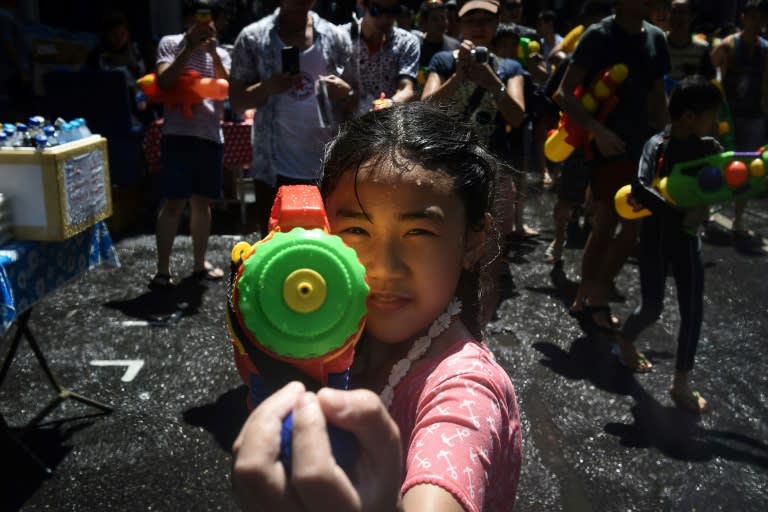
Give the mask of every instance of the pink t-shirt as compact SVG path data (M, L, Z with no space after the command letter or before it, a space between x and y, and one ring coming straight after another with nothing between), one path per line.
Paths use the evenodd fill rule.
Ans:
M521 426L514 389L509 376L498 364L486 346L474 340L462 340L451 347L444 358L422 366L407 375L395 389L390 412L401 430L405 459L405 478L401 488L401 495L417 484L434 484L446 490L468 511L508 511L513 509L521 465Z

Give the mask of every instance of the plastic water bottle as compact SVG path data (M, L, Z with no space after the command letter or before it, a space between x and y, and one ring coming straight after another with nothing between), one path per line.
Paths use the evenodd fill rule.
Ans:
M84 138L93 135L89 128L84 118L81 117L74 120L78 123L78 131L82 138Z
M10 148L7 132L3 131L0 131L0 150L8 148Z
M58 140L60 144L65 144L74 140L73 137L71 124L67 122L62 123L59 128L59 133Z
M16 128L16 136L13 141L13 147L33 147L34 145L29 137L28 128L26 124L22 123L17 123Z
M33 116L28 118L27 127L28 125L28 135L30 139L34 139L37 135L42 133L42 129L41 118L40 116Z
M41 151L45 150L48 144L48 137L43 134L39 134L35 136L35 146L36 150Z
M59 144L55 127L51 125L46 125L43 129L43 134L47 137L48 141L48 146L50 147L55 146Z
M15 125L7 123L3 125L3 132L6 136L6 143L8 147L13 147L13 140L16 135L16 130Z

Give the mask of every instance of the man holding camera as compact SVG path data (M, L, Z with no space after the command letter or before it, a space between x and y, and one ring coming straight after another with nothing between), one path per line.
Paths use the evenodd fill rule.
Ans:
M490 53L488 49L492 44L499 21L498 15L499 3L495 0L470 0L463 5L459 11L461 30L464 39L458 50L437 52L430 63L428 76L421 99L435 101L452 105L474 125L482 141L494 152L503 153L498 146L500 137L498 128L508 124L516 128L523 122L525 111L523 88L523 70L519 63L510 59L501 59ZM496 122L499 114L504 122Z
M524 121L525 113L523 68L516 60L504 59L492 54L488 49L493 43L499 21L499 3L495 0L469 0L459 9L459 19L463 40L458 50L437 52L430 62L428 77L422 95L422 100L433 101L451 105L468 121L472 123L481 141L495 154L508 163L512 156L512 149L506 132L507 126L518 128ZM503 236L514 234L515 229L514 214L515 189L511 172L497 176L497 201L498 225ZM493 291L485 296L484 311L495 311L500 297L498 283L508 279L509 267L497 257L490 270L493 280L489 285Z
M234 110L257 109L251 136L253 152L249 175L255 178L257 201L257 216L262 236L267 234L270 211L278 186L293 184L312 184L316 182L324 145L332 136L332 123L321 119L318 113L318 101L323 102L322 95L327 97L337 120L355 105L351 86L340 78L351 63L352 49L349 35L311 10L315 2L311 0L280 0L279 9L242 29L234 44L230 84L230 99Z

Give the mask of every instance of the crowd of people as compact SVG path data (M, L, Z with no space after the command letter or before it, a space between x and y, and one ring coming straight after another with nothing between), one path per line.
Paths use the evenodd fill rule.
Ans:
M747 2L733 34L694 34L692 1L584 1L578 24L564 37L555 32L556 12L539 11L534 28L522 25L522 0L425 0L416 8L399 0L360 0L346 23L336 24L312 10L312 0L281 0L277 9L241 29L229 53L216 49L216 5L202 0L185 3L186 32L160 41L157 70L161 85L170 86L184 68L229 80L231 109L254 112L250 174L257 182L257 221L263 237L267 233L270 209L280 185L319 183L332 231L357 251L371 288L366 328L350 373L353 391L309 390L296 383L280 389L256 406L234 446L234 488L240 505L297 510L332 507L462 510L503 510L512 506L520 470L521 428L512 382L482 345L482 329L497 304L498 282L509 269L500 256L511 243L540 235L525 220L530 178L558 191L552 218L556 236L541 257L561 266L569 225L582 214L589 231L582 256L579 287L568 311L587 332L613 340L613 353L631 372L650 372L653 363L634 345L641 332L661 315L667 273L674 274L680 312L677 361L669 392L676 405L695 414L707 410L707 401L690 382L702 322L704 273L700 233L708 218L708 208L680 209L663 196L658 184L676 164L720 153L725 149L755 150L763 145L767 102L766 41L761 37L766 7L757 0ZM221 194L221 102L206 100L192 118L166 119L163 137L163 189L166 199L157 222L158 268L152 287L173 286L169 253L185 200L191 201L196 277L219 280L224 274L204 257L212 202ZM622 324L608 306L618 293L614 281L633 250L639 258L641 292L636 309ZM349 475L335 465L326 432L328 422L356 436L361 458ZM282 420L293 411L292 473L287 480L280 454ZM625 185L631 185L631 208L653 212L644 220L619 216L613 198ZM744 224L745 200L734 204L734 239L753 237ZM246 377L248 385L265 385L256 377ZM599 79L609 93L596 94Z
M280 0L278 8L242 28L228 50L216 44L221 10L214 0L184 1L184 32L160 40L155 65L160 87L171 88L185 70L228 80L231 110L253 112L251 177L257 182L257 220L262 236L267 234L270 209L280 185L319 184L333 231L358 252L370 286L367 324L351 374L353 391L309 390L296 383L283 387L255 408L235 443L234 490L242 508L295 509L507 510L512 507L520 469L521 426L512 382L482 343L482 329L497 305L498 282L510 268L500 257L509 245L540 235L526 216L525 203L536 200L527 181L558 193L551 220L555 236L541 257L559 266L571 223L581 223L588 232L580 267L580 283L569 312L587 332L611 339L617 360L633 372L650 372L653 363L634 345L638 336L661 315L667 274L674 274L680 312L677 358L669 396L680 407L698 415L708 404L690 382L702 322L704 273L700 234L708 220L708 208L682 209L670 203L657 184L677 164L729 150L755 151L765 143L768 108L768 41L762 37L768 7L760 0L748 0L731 30L697 32L694 0L585 0L564 36L556 10L525 13L523 0L360 0L332 21L310 0ZM222 101L206 99L188 116L168 111L163 125L161 182L164 199L156 224L158 268L149 285L156 290L174 285L171 251L184 207L189 203L195 278L219 280L225 273L206 258L212 203L222 194ZM102 48L92 55L94 66L118 66L138 75L146 70L124 35L124 20L115 17L105 28ZM614 281L632 252L638 253L641 291L636 310L623 322L610 311L617 292ZM354 433L361 459L350 476L334 464L326 434L327 422ZM293 410L293 474L287 479L279 459L282 419ZM653 212L642 220L621 217L613 200L623 186L631 184L633 209ZM744 223L745 199L734 202L733 240L756 238ZM585 100L586 92L601 78L611 89L593 105Z

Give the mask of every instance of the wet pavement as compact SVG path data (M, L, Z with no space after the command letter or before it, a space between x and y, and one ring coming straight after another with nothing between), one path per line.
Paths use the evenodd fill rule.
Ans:
M768 376L764 370L768 333L768 251L762 242L735 248L723 228L712 229L704 250L706 269L705 317L692 382L710 402L712 411L699 418L674 407L667 393L673 371L678 315L671 278L662 320L642 334L638 344L655 364L652 374L631 375L610 355L608 340L587 336L566 312L578 279L579 247L566 248L562 268L544 262L544 250L550 241L553 194L534 190L529 205L529 224L541 230L540 238L513 246L509 258L512 277L496 319L488 328L488 342L515 383L524 423L524 458L516 511L755 510L768 510ZM6 441L0 447L0 465L5 476L0 487L0 510L235 510L229 487L230 447L245 416L245 392L234 367L224 320L225 284L184 281L174 292L151 292L145 287L154 269L154 237L150 234L115 237L122 268L99 267L35 306L29 323L59 380L65 386L115 408L111 415L73 400L65 400L26 430L56 397L27 344L22 344L0 391L0 408L12 431L53 473L46 476L22 451ZM231 247L242 238L254 242L234 209L215 211L215 230L210 245L212 259L226 265ZM639 293L636 261L630 260L616 282L626 301L613 304L614 312L623 318L636 306ZM768 197L751 201L746 220L749 227L768 238ZM176 272L183 277L191 272L190 237L181 236L175 246ZM724 206L715 218L726 226L732 210ZM2 358L9 348L13 330L0 341ZM133 366L114 366L96 361L133 361Z

